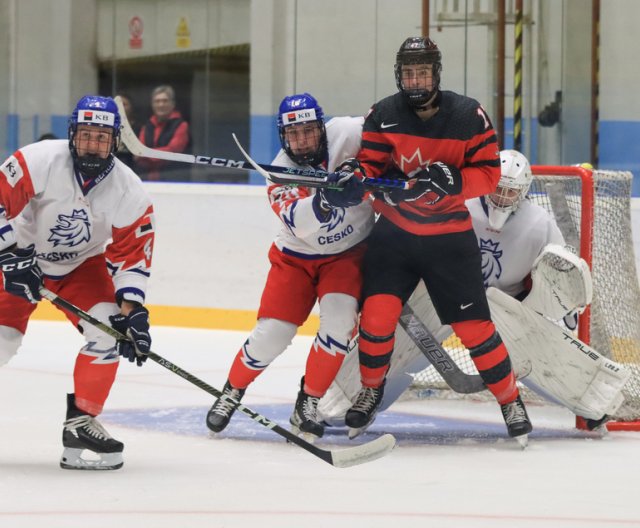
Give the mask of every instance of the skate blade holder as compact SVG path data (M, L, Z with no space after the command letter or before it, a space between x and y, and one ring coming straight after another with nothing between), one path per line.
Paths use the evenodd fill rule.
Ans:
M121 468L123 465L122 452L110 453L97 453L88 449L70 448L65 448L60 461L60 467L64 469L87 470L113 470Z

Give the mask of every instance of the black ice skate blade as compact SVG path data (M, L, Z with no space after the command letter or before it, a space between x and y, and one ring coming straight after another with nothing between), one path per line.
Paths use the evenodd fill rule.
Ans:
M115 470L120 469L123 465L122 452L112 453L100 453L90 452L92 456L97 458L91 459L83 458L82 455L85 450L73 448L65 448L60 461L60 466L62 469L75 470L85 470L96 471Z

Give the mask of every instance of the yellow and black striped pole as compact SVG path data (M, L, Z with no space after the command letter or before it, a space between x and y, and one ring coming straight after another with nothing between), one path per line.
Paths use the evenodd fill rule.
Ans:
M600 37L600 0L593 0L592 7L592 38L591 61L591 130L590 157L591 165L597 168L599 165L599 59Z
M522 39L523 17L523 4L522 0L516 0L515 37L515 49L514 72L514 94L513 137L513 148L518 151L522 151Z

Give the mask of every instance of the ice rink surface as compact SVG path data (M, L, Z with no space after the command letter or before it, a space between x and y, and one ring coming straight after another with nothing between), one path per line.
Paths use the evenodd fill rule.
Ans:
M352 468L335 468L237 413L228 429L218 438L210 438L203 419L214 398L151 361L142 368L123 362L101 421L115 438L125 442L124 467L117 471L66 471L59 468L66 392L71 392L73 361L82 340L67 323L33 321L19 355L0 371L0 398L3 410L0 416L0 526L4 528L76 528L307 527L406 527L568 528L640 526L640 433L616 432L603 436L574 430L572 414L549 404L528 407L535 429L524 452L508 437L496 403L415 400L399 402L380 415L368 433L352 442L366 442L387 431L395 434L399 446L385 458ZM229 363L246 336L241 332L193 330L154 327L154 351L218 388L222 388ZM311 338L301 336L250 388L243 403L287 427ZM349 443L344 430L330 430L318 445L342 448Z

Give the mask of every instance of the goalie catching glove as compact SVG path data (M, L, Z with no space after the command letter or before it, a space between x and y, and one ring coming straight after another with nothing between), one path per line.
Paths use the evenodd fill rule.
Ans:
M569 248L554 244L548 244L533 264L532 273L532 288L528 296L524 299L523 304L553 320L559 320L575 311L581 313L592 301L593 291L591 274L587 263Z
M122 334L127 336L132 340L117 340L116 347L118 354L126 358L131 362L136 361L137 365L141 366L146 360L151 347L151 338L149 332L149 313L147 309L140 305L132 309L127 316L122 314L110 316L109 319L113 328Z
M337 167L335 172L329 174L327 182L334 185L339 188L321 188L316 193L316 199L320 208L324 213L328 212L333 208L343 208L355 206L361 203L363 199L365 190L362 180L362 170L359 161L354 158L350 158Z
M0 252L0 268L3 274L4 288L8 293L18 296L34 304L41 300L41 296L39 291L43 284L43 274L37 263L37 258L34 243L24 248L20 248L15 245Z
M437 162L424 169L420 170L411 175L408 180L409 188L403 189L393 190L389 192L385 192L383 196L386 202L395 207L400 201L411 202L420 200L428 205L435 204L447 196L460 194L462 190L462 176L460 170L456 167L439 162Z

